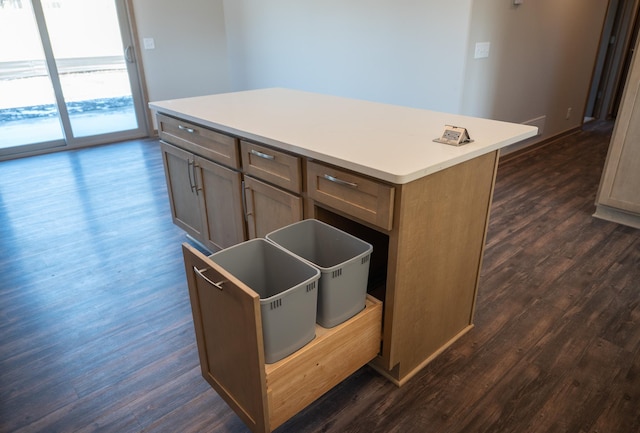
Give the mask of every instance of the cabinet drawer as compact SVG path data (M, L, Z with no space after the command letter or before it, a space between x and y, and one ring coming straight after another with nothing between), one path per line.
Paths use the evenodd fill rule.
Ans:
M314 162L307 161L307 185L309 197L318 203L322 203L360 219L387 230L391 230L393 222L393 207L395 191L394 187L353 173Z
M241 140L242 163L244 172L248 174L298 194L301 192L301 158L267 147Z
M271 432L357 370L375 358L381 347L382 302L369 296L362 312L330 330L316 325L316 338L289 356L273 364L264 364L261 317L258 294L190 245L183 244L184 259L202 374L209 383L254 432Z
M166 141L179 146L184 149L229 167L239 169L239 161L237 145L237 139L232 137L192 123L166 116L162 114L157 115L159 137Z

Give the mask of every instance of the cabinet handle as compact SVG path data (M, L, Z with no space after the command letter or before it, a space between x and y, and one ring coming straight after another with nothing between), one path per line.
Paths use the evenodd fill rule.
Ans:
M195 133L195 129L181 125L178 125L178 128L181 130L185 131L189 133Z
M197 267L193 266L193 270L202 278L208 283L214 286L219 290L223 290L222 284L226 282L227 282L227 280L223 280L217 283L208 278L203 272L207 272L208 268L206 268L202 270L197 269Z
M194 164L195 166L195 161L193 161L189 159L188 162L188 174L191 191L194 192L195 187L195 183L193 179L195 172L193 169Z
M198 194L199 196L199 191L202 191L202 187L198 186L198 180L197 173L196 169L200 167L194 160L192 164L193 179L194 183L193 190L197 196Z
M245 185L244 179L242 182L242 199L243 211L246 223L247 221L248 223L248 216L252 214L253 213L248 212L248 208L246 202L247 198L246 191L248 189Z
M275 156L266 154L266 153L261 152L254 149L251 149L250 153L261 158L269 160L274 160L275 158Z
M325 173L324 177L325 179L338 184L341 185L356 188L358 187L358 184L356 183L349 182L335 177Z

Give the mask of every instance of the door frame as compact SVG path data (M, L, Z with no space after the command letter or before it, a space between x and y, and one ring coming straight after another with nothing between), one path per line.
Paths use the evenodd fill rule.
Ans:
M616 117L620 101L621 92L625 84L629 66L640 24L640 0L610 0L604 26L588 99L585 111L585 118L592 118L602 120L608 120Z

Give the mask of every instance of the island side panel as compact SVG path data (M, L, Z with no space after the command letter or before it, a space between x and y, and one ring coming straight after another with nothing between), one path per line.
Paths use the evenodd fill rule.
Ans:
M385 315L384 342L390 345L383 355L394 367L388 374L400 384L404 382L471 327L483 250L498 157L496 151L401 186L396 203L396 224L390 238L390 257ZM388 299L391 292L394 300Z

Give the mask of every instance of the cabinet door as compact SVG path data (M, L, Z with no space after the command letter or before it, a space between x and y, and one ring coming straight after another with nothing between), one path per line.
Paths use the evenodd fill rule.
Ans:
M203 195L197 194L196 173L194 155L162 141L161 148L163 156L167 185L173 222L195 238L200 240L204 238L206 229L201 216L201 208L203 204Z
M245 285L194 248L187 244L183 244L183 252L194 325L202 375L217 392L235 411L254 432L269 432L268 420L267 397L264 363L264 352L259 297L256 293L247 289Z
M195 156L196 171L198 175L196 181L197 185L196 193L204 197L204 204L201 217L205 224L204 239L205 246L214 251L234 245L243 241L245 237L242 203L242 185L240 173L200 157Z
M280 189L264 183L245 175L245 186L248 235L250 239L258 237L263 237L270 232L277 229L301 220L303 216L302 207L302 199L297 196Z

